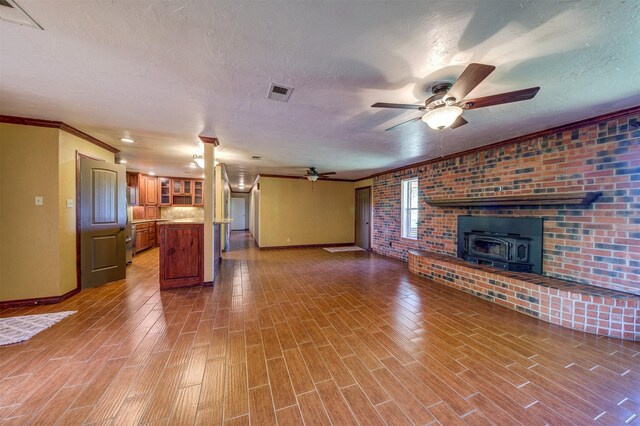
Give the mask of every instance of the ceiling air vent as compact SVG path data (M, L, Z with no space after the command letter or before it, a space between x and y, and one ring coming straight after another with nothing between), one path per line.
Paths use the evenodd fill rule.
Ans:
M260 160L262 157L261 156L253 155L252 158L254 160Z
M15 0L0 0L0 19L21 25L29 26L35 28L43 30L43 28L25 11L17 4Z
M287 102L293 90L293 88L281 85L277 85L272 83L270 87L268 95L268 99L284 102Z

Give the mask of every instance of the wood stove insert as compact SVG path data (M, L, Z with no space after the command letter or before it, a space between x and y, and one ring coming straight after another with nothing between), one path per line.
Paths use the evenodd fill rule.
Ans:
M542 273L542 218L516 218L473 216L458 216L458 257L477 264L490 265L510 271Z

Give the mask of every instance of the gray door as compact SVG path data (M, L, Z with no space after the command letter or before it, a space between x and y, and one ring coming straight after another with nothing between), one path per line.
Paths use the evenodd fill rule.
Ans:
M246 213L245 202L245 198L241 197L231 197L231 218L232 216L231 230L246 230L246 218L245 220Z
M80 221L81 243L81 288L93 287L109 282L125 278L126 271L125 261L126 253L125 236L126 214L126 177L125 166L113 164L81 157L80 162Z
M356 217L355 230L356 235L355 242L357 246L370 251L370 234L371 212L370 194L371 187L364 188L356 189L356 206L355 213Z

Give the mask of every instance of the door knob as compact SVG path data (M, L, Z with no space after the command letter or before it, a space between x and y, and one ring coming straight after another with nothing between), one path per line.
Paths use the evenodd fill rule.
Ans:
M124 231L125 229L125 227L121 227L120 226L119 231Z

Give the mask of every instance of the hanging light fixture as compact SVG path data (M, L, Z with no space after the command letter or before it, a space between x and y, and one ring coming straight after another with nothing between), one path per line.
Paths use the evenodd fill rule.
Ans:
M204 169L205 164L204 155L205 154L194 154L193 157L194 161L199 167Z
M316 175L308 175L306 176L309 181L314 182L318 180L318 176Z
M444 106L427 111L425 115L423 115L422 120L429 125L432 129L441 130L450 126L454 123L456 119L460 116L463 111L459 106L449 105Z

